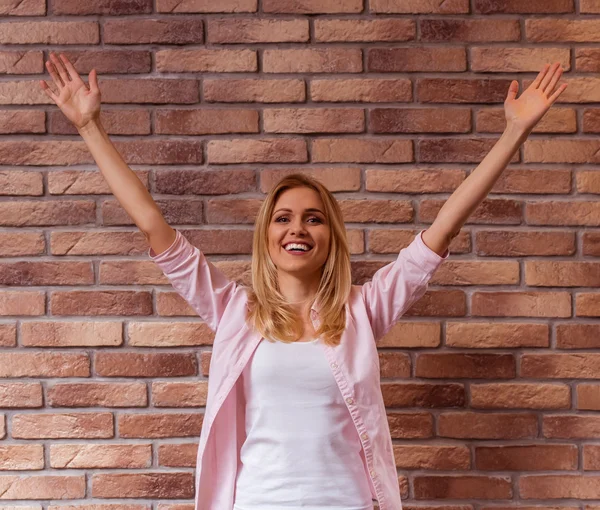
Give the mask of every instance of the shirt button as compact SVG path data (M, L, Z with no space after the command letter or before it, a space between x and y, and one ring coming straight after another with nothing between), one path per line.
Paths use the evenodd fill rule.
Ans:
M338 368L338 365L336 363L332 363L331 366L331 368L336 369Z
M352 398L348 398L347 397L346 402L351 405L354 404L354 400Z
M377 476L376 472L373 470L371 470L370 473L371 478L376 478Z
M367 440L368 438L368 434L366 433L362 433L364 434L360 434L362 435L360 436L362 440Z

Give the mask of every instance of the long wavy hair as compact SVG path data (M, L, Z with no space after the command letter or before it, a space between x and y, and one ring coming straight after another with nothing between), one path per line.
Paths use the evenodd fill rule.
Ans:
M249 302L247 320L264 338L289 342L297 341L302 335L304 326L302 318L292 306L287 303L279 288L276 267L268 252L268 229L276 202L283 192L290 189L303 187L311 189L318 193L324 206L324 212L330 228L330 241L329 254L323 267L317 293L311 305L317 305L319 321L316 336L322 338L325 343L332 346L339 344L346 322L346 305L351 289L351 275L350 254L343 217L339 205L329 190L317 180L301 174L292 174L280 180L271 190L262 204L256 220L253 241L252 274L252 287L249 291Z

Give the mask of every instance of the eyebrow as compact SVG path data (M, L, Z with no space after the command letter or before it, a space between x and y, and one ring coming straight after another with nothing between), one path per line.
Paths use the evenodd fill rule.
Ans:
M308 209L307 209L303 212L306 213L317 212L325 216L325 215L320 209L316 208L310 208ZM275 214L279 212L294 212L290 209L284 208L280 209L277 210L272 213Z

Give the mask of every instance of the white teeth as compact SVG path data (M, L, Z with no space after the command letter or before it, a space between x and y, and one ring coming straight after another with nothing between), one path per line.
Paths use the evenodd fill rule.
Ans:
M309 246L305 244L294 243L290 243L286 245L285 246L286 251L294 250L298 250L307 251L311 248Z

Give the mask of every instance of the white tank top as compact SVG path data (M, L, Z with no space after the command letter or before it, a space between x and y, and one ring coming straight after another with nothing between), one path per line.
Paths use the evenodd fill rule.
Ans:
M357 431L330 369L324 351L318 340L289 344L262 340L242 374L246 401L246 439L241 449L241 464L238 469L234 510L372 510L373 506L369 483L362 458L362 450Z

